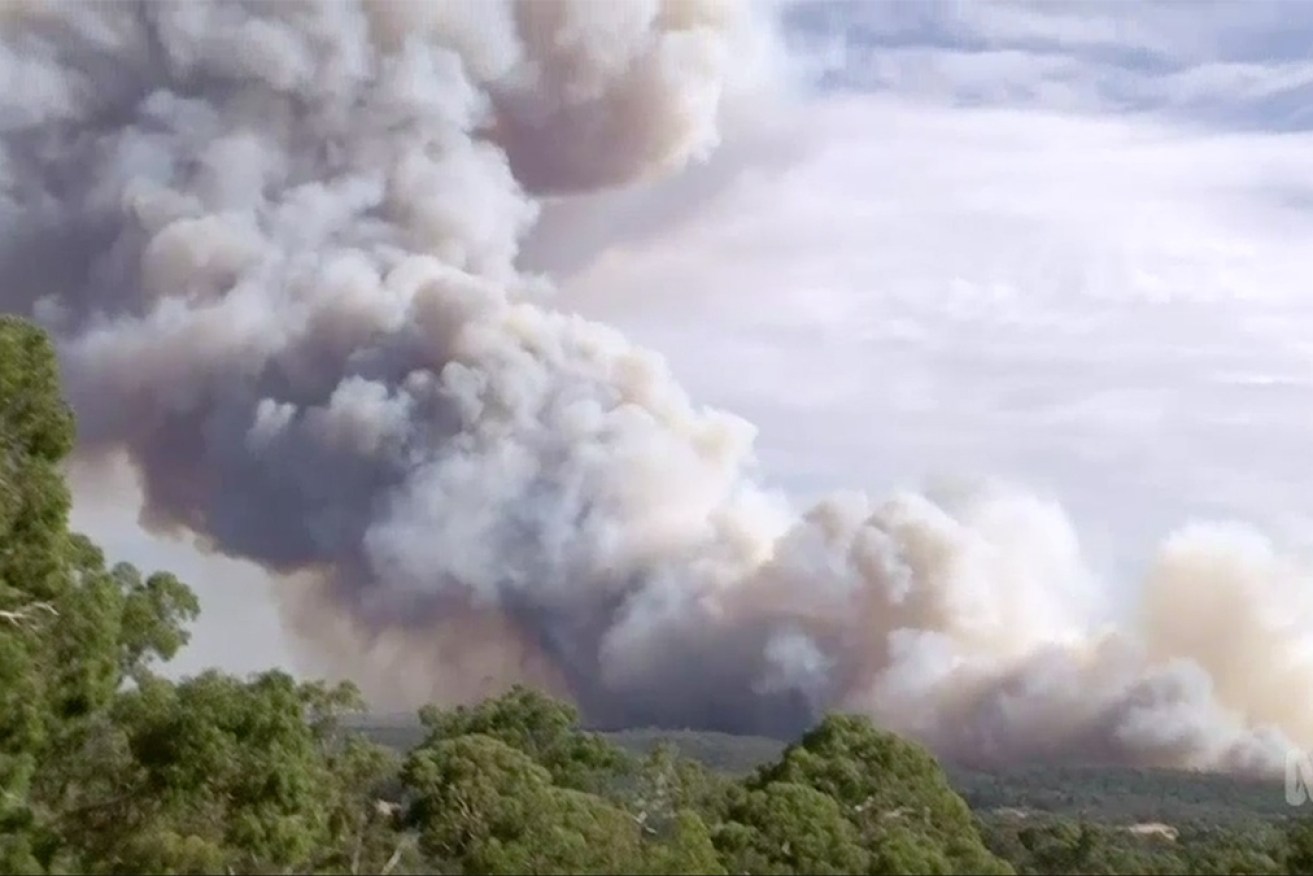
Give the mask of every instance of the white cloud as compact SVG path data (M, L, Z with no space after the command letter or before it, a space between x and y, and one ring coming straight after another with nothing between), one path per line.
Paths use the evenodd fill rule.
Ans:
M1127 25L1175 65L1155 73L1122 68L1123 90L1135 85L1142 112L1118 115L1100 90L1108 61L1065 52L1126 32L1094 20L968 3L976 35L1031 41L1031 49L967 55L954 46L870 51L859 56L887 71L876 93L834 93L799 109L757 145L771 155L800 155L791 163L767 162L706 193L681 190L696 206L640 236L616 235L565 281L566 300L664 352L697 397L745 415L760 427L759 447L772 475L802 492L849 485L884 489L944 474L1008 476L1056 495L1075 512L1092 552L1140 567L1150 544L1192 517L1239 516L1297 540L1307 539L1304 512L1313 482L1303 457L1313 432L1313 295L1313 211L1305 194L1313 178L1313 134L1222 126L1225 113L1201 121L1175 112L1211 80L1213 103L1238 112L1273 83L1301 84L1303 73L1288 63L1195 64L1205 46L1226 42L1211 28L1229 26L1235 10L1214 6L1178 39L1155 15ZM1041 99L1055 70L1089 86L1086 99ZM982 67L993 64L997 89L980 86ZM643 212L633 197L615 211Z

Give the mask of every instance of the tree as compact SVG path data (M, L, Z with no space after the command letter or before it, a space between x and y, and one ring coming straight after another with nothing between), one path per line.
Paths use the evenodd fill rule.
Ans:
M337 732L340 713L359 707L358 691L297 682L275 671L244 682L214 671L176 685L155 675L155 664L171 659L188 641L187 626L200 612L194 593L170 573L143 574L127 563L108 567L104 555L89 539L68 529L69 494L58 466L73 444L73 420L61 397L54 349L39 329L21 320L0 317L0 871L162 872L263 871L272 867L349 872L397 867L404 855L390 818L382 814L370 792L394 766L382 750Z
M1301 818L1292 821L1286 832L1286 872L1293 874L1313 874L1313 819Z
M273 670L244 681L213 671L179 683L146 677L136 689L120 694L102 728L104 739L93 761L103 780L84 784L63 817L63 829L90 872L306 872L374 871L397 846L373 834L375 802L368 793L386 772L388 760L382 752L354 738L340 738L333 716L358 704L353 688L297 683L287 674Z
M797 743L786 749L779 761L760 770L748 786L761 789L777 781L805 785L833 799L858 830L862 846L879 852L870 860L880 873L892 865L928 867L900 872L946 872L1009 873L1011 868L984 847L969 807L951 787L937 761L926 749L894 734L875 728L867 718L839 713L826 718ZM948 870L939 869L947 862Z
M601 790L619 775L631 772L633 767L625 753L598 736L581 730L578 712L571 706L527 687L517 685L502 696L487 699L474 706L461 706L449 711L426 706L420 713L421 721L429 732L425 746L432 746L441 741L472 734L490 736L527 755L531 760L547 769L555 784L584 791Z
M74 421L70 410L61 395L56 357L47 336L36 326L13 317L0 317L0 609L21 612L36 602L48 603L61 592L63 551L71 498L58 466L74 446Z
M657 745L635 771L637 776L632 785L633 791L624 797L624 801L650 834L662 838L672 830L681 813L689 812L699 814L699 819L704 825L720 823L726 816L727 808L736 788L736 783L728 777L710 772L699 763L679 755L674 746L664 742Z
M676 813L670 826L663 839L650 846L646 855L644 872L654 874L677 874L717 876L726 873L708 827L695 811L682 809Z
M490 735L472 733L434 741L411 752L403 771L403 781L413 797L406 823L418 830L420 847L433 865L466 873L599 873L638 872L642 856L637 824L626 812L591 794L553 784L551 773L523 752Z
M47 650L43 629L61 616L57 603L66 585L62 573L70 496L57 467L73 444L73 417L60 395L55 354L42 331L20 319L0 317L0 618L0 872L27 872L39 869L33 844L38 817L30 802L31 785L49 725L45 682L39 667Z
M156 574L146 578L127 563L106 571L102 553L82 535L67 534L64 543L64 579L54 600L55 616L27 635L26 707L41 729L30 750L35 766L27 783L27 840L37 844L25 869L44 869L57 866L77 848L66 829L69 819L96 796L111 793L106 785L115 753L112 711L126 684L148 684L154 662L171 658L187 639L185 625L199 610L193 593L170 574Z
M809 873L818 874L866 873L869 857L861 845L857 829L845 816L835 799L813 788L798 783L778 781L748 792L731 805L727 820L716 833L715 841L727 870L734 873L769 874Z
M185 625L199 611L194 595L172 575L158 574L145 578L127 563L107 570L103 554L86 538L68 530L70 496L59 466L74 442L73 418L61 397L54 349L39 328L11 317L0 319L0 871L29 872L60 865L69 848L60 829L67 805L84 792L81 784L99 780L84 755L100 756L106 746L100 734L106 711L126 682L144 679L154 661L169 659L187 640Z

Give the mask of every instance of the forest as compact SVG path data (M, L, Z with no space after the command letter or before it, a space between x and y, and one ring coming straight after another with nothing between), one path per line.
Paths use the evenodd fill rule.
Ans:
M854 715L830 714L799 738L785 742L654 731L590 732L571 706L521 686L469 707L421 709L415 722L389 725L367 719L359 692L349 684L307 683L277 669L241 678L215 670L176 681L160 670L188 644L188 626L201 611L195 594L173 575L114 562L68 524L71 496L61 468L75 441L75 421L61 391L54 347L37 325L7 317L0 327L0 873L621 873L816 874L1083 873L1313 873L1313 823L1283 807L1279 789L1206 776L1070 768L992 774L943 764L926 749Z

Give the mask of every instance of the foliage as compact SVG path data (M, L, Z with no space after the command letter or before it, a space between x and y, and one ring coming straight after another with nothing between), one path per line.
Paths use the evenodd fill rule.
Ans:
M761 770L749 786L764 787L774 782L793 782L811 787L836 801L857 829L864 845L877 850L878 872L944 872L1007 873L1010 869L984 847L968 806L951 787L935 758L923 747L873 726L867 719L851 715L831 715L787 750L779 761Z
M66 865L70 844L63 824L87 783L100 781L101 761L114 747L104 736L109 713L126 684L148 681L153 663L171 658L188 640L184 625L199 612L195 596L171 574L159 573L146 577L126 563L107 569L103 555L88 539L68 530L69 494L59 467L73 440L73 420L60 396L53 348L38 330L20 320L0 319L0 546L0 871L25 872Z
M108 567L100 549L68 526L69 493L59 468L73 441L73 421L60 395L54 350L41 331L21 320L0 318L0 872L265 872L272 869L371 870L370 854L393 854L399 843L392 826L379 819L368 789L390 770L391 754L360 739L343 742L333 735L339 714L360 704L354 690L299 683L274 671L246 682L214 672L176 684L155 675L156 664L171 659L188 641L187 625L200 612L196 596L167 572L145 575L126 563Z
M579 790L599 790L618 773L623 773L632 765L626 754L599 736L581 731L579 715L573 707L523 686L515 686L507 693L472 706L462 706L448 712L427 706L420 711L420 720L429 733L421 747L432 747L443 740L471 734L482 734L501 741L547 769L556 784Z
M838 874L866 872L870 856L861 845L858 832L834 798L803 784L778 781L747 792L731 806L727 822L719 827L716 841L729 870L736 873L784 874L791 873Z
M1017 810L1054 813L1109 823L1159 822L1177 824L1187 823L1260 830L1263 824L1290 814L1280 779L1275 781L1183 770L1041 763L986 771L946 763L949 779L974 811Z

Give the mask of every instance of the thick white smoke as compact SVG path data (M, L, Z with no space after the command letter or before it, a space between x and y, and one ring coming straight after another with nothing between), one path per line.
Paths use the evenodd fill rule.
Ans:
M837 495L800 514L756 480L749 423L693 404L657 357L608 328L554 309L548 284L517 269L518 246L546 194L558 198L671 173L717 146L724 110L770 61L771 30L754 7L704 0L280 3L15 3L0 6L0 280L5 309L36 315L57 337L85 454L127 451L142 475L148 524L198 535L214 548L288 577L288 620L383 704L462 700L523 680L574 698L597 723L658 723L793 733L826 708L859 708L953 756L983 762L1076 759L1267 771L1291 743L1313 744L1313 717L1298 695L1313 679L1301 645L1308 576L1246 531L1190 529L1167 542L1145 580L1143 610L1130 628L1097 628L1100 594L1062 510L1001 488L955 497Z

